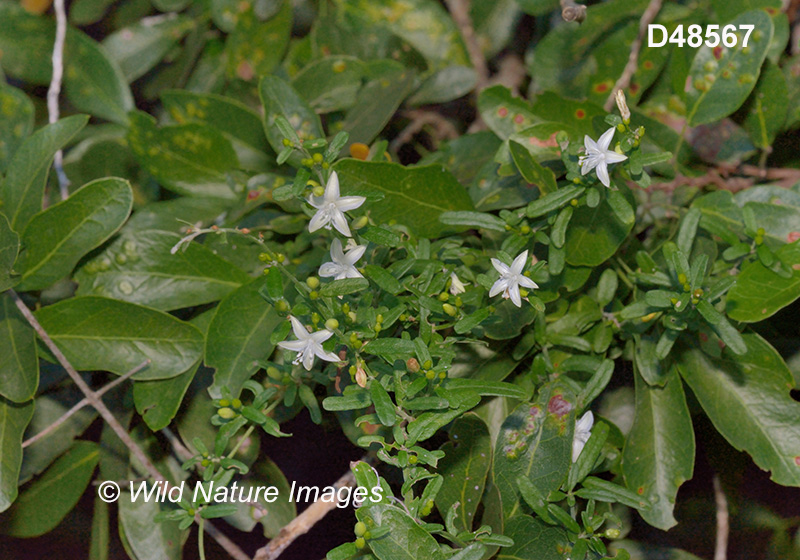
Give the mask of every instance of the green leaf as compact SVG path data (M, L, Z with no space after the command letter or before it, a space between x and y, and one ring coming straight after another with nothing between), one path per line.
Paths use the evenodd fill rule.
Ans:
M495 396L506 397L524 400L529 397L529 392L519 386L509 383L494 380L486 381L478 379L458 378L452 378L446 382L445 387L449 390L463 390L468 389L476 392L482 396Z
M510 151L514 162L524 179L529 183L536 185L542 195L553 193L558 189L555 174L551 169L542 166L534 159L529 150L519 143L512 140L509 144Z
M495 215L486 213L467 211L461 211L457 212L450 211L442 213L439 217L439 221L446 225L470 227L480 228L500 232L505 232L506 223Z
M21 233L35 213L41 212L45 186L54 154L66 144L86 125L88 117L76 115L62 119L55 123L44 126L27 139L16 152L8 166L5 179L0 185L0 201L2 201L2 211L8 219L11 229ZM5 5L0 3L0 13Z
M530 203L527 208L527 215L532 218L541 216L558 209L567 204L573 199L577 198L583 194L586 188L569 185L544 196Z
M180 235L162 231L144 231L128 232L126 228L118 238L103 251L86 262L75 275L75 279L79 284L78 295L95 295L114 298L166 311L200 305L219 300L249 281L249 276L243 271L217 255L214 251L197 242L188 243L174 253L170 252L181 239Z
M362 351L366 353L383 357L390 361L397 359L401 359L405 360L414 354L415 350L415 346L412 341L398 338L381 338L372 340L365 344Z
M39 383L39 368L36 348L35 333L17 308L11 297L6 294L0 294L0 396L7 398L11 401L20 403L33 398Z
M790 397L789 390L793 385L793 378L781 357L770 344L758 335L749 333L743 335L747 352L737 356L725 349L719 358L707 355L698 346L690 346L679 340L674 353L678 369L718 431L737 449L746 451L762 469L771 471L771 479L777 483L788 486L800 486L800 433L796 428L800 410L800 404Z
M475 515L479 506L491 464L492 450L491 441L488 428L484 421L474 414L469 413L455 421L449 433L450 440L440 448L446 455L439 461L437 471L443 476L443 482L441 488L435 499L436 507L444 519L454 504L458 503L454 522L459 532L472 531L475 523Z
M227 138L210 126L193 123L157 128L155 119L146 113L137 111L130 114L130 128L127 138L133 152L141 166L166 188L187 196L201 196L231 199L236 198L227 174L239 166L236 154Z
M89 441L78 441L41 476L25 487L19 497L9 510L3 514L0 532L18 538L27 538L41 535L55 528L76 504L88 485L99 459L99 449L97 444Z
M748 323L763 321L796 300L800 295L800 244L796 242L786 245L778 250L776 256L792 270L792 275L788 278L782 276L765 267L760 261L754 261L744 266L741 272L736 278L736 283L728 292L726 310L731 319Z
M0 215L0 293L16 285L19 279L17 274L12 271L19 252L20 246L19 236L11 229L7 219L1 212Z
M737 28L737 34L740 38L733 49L720 45L713 48L705 46L700 47L693 61L687 80L688 91L686 97L688 124L692 126L714 122L733 113L743 104L755 86L773 34L774 28L772 20L764 10L752 10L742 14L729 23ZM745 32L739 28L743 25L755 25L746 52L742 46L742 40Z
M626 240L634 225L634 220L623 221L618 212L613 211L607 196L597 207L593 208L582 206L576 208L567 231L565 247L567 263L577 266L596 266L602 263L615 254L620 245ZM619 201L628 203L616 192Z
M8 109L0 112L0 173L5 173L8 164L17 150L23 142L31 133L34 127L34 105L23 91L6 84L0 77L0 106Z
M257 3L248 3L241 9L242 4L236 4L236 25L227 37L225 48L228 55L227 66L228 76L250 81L255 77L270 74L281 59L289 41L292 24L292 2L283 1L277 14L262 22L256 11Z
M309 104L311 108L320 113L326 113L348 109L357 103L357 95L361 87L361 80L364 74L363 63L357 58L349 56L329 56L312 62L303 68L292 80L291 85Z
M216 369L214 384L208 389L213 397L220 398L222 387L227 387L235 398L239 395L244 382L252 376L259 368L258 361L267 359L275 347L270 342L270 336L283 319L277 315L272 306L268 305L258 293L264 282L260 279L243 286L232 293L220 303L208 329L205 348L205 360L207 365Z
M416 74L395 61L378 61L371 63L371 72L378 74L376 78L370 80L360 90L353 105L347 112L341 124L341 129L349 133L349 144L357 142L369 144L378 136L395 113L402 102L410 93L416 83Z
M467 192L446 169L439 166L429 166L410 168L394 163L368 162L346 158L336 165L343 195L381 193L385 198L377 202L366 201L363 207L377 223L386 223L392 219L408 227L411 232L420 237L436 237L448 228L438 221L441 214L448 211L473 210L472 202Z
M396 418L395 406L389 395L377 379L373 379L369 386L370 396L381 424L388 426L394 425Z
M457 334L464 334L469 332L480 324L489 317L490 313L489 308L483 308L477 310L474 312L461 318L454 324L454 329Z
M98 496L95 497L94 508L92 519L92 526L91 541L88 560L108 560L108 555L110 546L109 511L109 505Z
M711 4L716 14L720 19L720 23L729 21L738 15L749 10L760 8L781 8L781 0L712 0Z
M461 65L451 65L437 71L426 79L415 93L408 100L408 104L416 106L437 103L443 103L454 100L467 94L475 88L477 80L475 69Z
M104 242L123 225L132 208L133 194L130 184L123 179L108 178L94 181L83 186L67 199L48 208L31 219L21 237L26 249L20 259L19 266L22 273L19 289L25 291L46 288L69 274L83 256Z
M403 289L398 280L390 273L383 268L376 265L367 265L364 270L366 276L378 285L383 290L391 294L396 295L402 291Z
M760 77L750 97L743 107L747 112L743 125L755 145L763 149L771 148L773 141L784 125L789 107L789 92L785 77L778 66L766 60L762 69Z
M157 65L182 38L189 31L196 25L192 18L176 15L169 16L157 16L142 20L109 34L104 40L102 44L110 58L116 62L128 82L131 82L142 76Z
M651 525L666 531L677 523L673 516L676 497L681 484L692 477L695 455L694 432L681 381L676 372L672 371L663 387L656 387L644 382L640 375L635 376L636 403L633 425L627 437L623 453L622 470L626 485L650 503L650 509L641 512L642 517Z
M583 480L583 488L574 493L579 496L588 499L592 499L603 502L614 503L618 502L633 508L641 510L647 509L647 504L635 493L622 486L606 480L590 476Z
M267 139L275 152L279 154L284 147L283 141L286 136L281 132L276 124L276 118L281 117L286 119L301 141L316 138L324 138L325 136L319 117L293 87L278 77L269 75L263 77L259 86L259 92L264 111L264 117L263 124ZM288 160L294 167L300 167L301 156L295 151Z
M128 490L122 492L118 502L118 519L120 536L128 551L130 557L139 560L157 559L162 560L178 560L182 557L181 550L184 541L183 532L178 527L178 523L170 520L154 522L155 516L159 514L162 508L156 500L145 500L139 495L136 501L132 501Z
M543 390L537 404L522 403L503 422L495 447L494 480L502 499L504 517L509 518L519 512L519 492L516 481L521 476L529 480L543 496L559 488L565 479L571 463L572 436L574 428L574 404L568 395L556 394L549 398L553 391Z
M137 381L133 384L133 396L136 409L151 430L158 431L168 426L177 413L185 394L197 371L199 362L191 366L188 370L168 379Z
M45 330L77 370L103 370L122 375L148 359L152 362L148 367L132 377L137 380L170 378L186 371L201 358L203 349L203 336L198 329L163 312L121 301L91 296L67 299L36 311L37 318Z
M365 390L361 390L356 392L342 396L331 396L324 399L322 404L324 409L330 411L343 411L360 409L365 408L371 404L371 400L369 396L369 392Z
M482 90L478 97L478 109L483 120L492 131L503 140L507 140L512 134L520 132L540 120L533 112L532 108L528 102L518 97L513 96L511 92L506 86L496 85Z
M444 560L445 557L435 539L406 513L395 506L380 503L367 507L363 507L356 510L356 516L361 521L371 525L370 520L375 526L374 531L378 528L388 530L385 536L370 540L370 547L374 555L380 560L418 560L422 558L433 560Z
M259 170L270 165L272 150L266 138L260 115L246 105L232 98L209 93L204 94L181 90L170 90L162 93L161 100L173 120L180 124L195 122L210 126L221 132L232 144L242 166Z
M0 512L7 510L17 498L18 490L18 482L23 453L22 444L25 429L33 416L34 404L32 400L23 404L17 404L0 397Z
M366 290L369 286L369 281L364 278L347 278L339 280L335 280L322 286L319 291L320 296L327 297L332 297L351 294Z
M563 529L546 525L539 520L526 515L520 515L510 520L505 527L504 534L515 542L512 546L502 549L496 557L499 560L563 560L562 552L568 544L567 534Z

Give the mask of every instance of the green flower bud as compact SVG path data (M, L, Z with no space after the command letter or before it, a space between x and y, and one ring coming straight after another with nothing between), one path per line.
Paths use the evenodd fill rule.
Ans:
M328 330L333 330L338 329L339 325L338 319L332 318L327 320L326 319L325 326Z
M444 303L443 306L443 311L448 315L452 317L457 315L458 312L456 308L452 305L448 303Z
M355 544L358 549L361 549L365 547L366 543L365 539L363 537L359 537L355 540Z
M312 157L314 163L318 164L322 163L323 159L323 155L320 153L314 153Z
M220 417L224 419L229 419L227 420L234 418L236 415L235 411L228 407L224 407L219 409L217 413Z
M365 523L364 523L360 521L356 523L354 528L354 532L357 537L361 537L362 536L367 532L367 528Z
M272 379L277 381L281 379L283 375L278 369L273 366L269 366L266 371L268 376Z
M311 276L306 279L306 285L313 290L318 288L320 284L320 279L315 276Z

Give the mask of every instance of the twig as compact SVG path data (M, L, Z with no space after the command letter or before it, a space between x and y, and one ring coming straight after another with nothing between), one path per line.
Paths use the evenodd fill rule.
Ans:
M479 91L486 87L489 75L488 65L482 50L478 42L477 37L470 16L470 0L444 0L447 6L455 23L458 27L464 40L470 59L477 75L476 91Z
M560 0L560 4L562 8L562 17L566 22L576 21L581 24L586 18L586 6L577 4L572 0Z
M99 397L98 393L93 391L74 368L15 291L12 289L7 292L14 301L17 307L25 318L85 396L88 401L96 410L154 480L169 485L168 481L158 470L141 448L131 437ZM229 555L237 560L249 560L248 556L239 547L213 526L210 522L206 522L203 529L222 546Z
M411 121L392 141L390 145L390 151L396 153L397 149L407 143L428 124L434 127L436 134L431 136L436 143L442 139L453 139L459 136L458 131L454 125L444 117L437 112L418 109L403 111L402 116L410 119Z
M721 166L709 169L703 176L689 177L679 174L672 181L653 183L645 190L652 191L673 191L680 186L703 187L709 185L713 185L720 189L735 192L741 191L754 185L758 179L774 181L776 185L785 188L789 188L800 181L800 169L790 168L762 168L752 165L743 165L736 167L730 167ZM730 176L734 174L744 175L742 177Z
M714 474L713 483L716 507L716 522L717 527L714 560L727 560L727 550L729 530L729 516L727 499L721 487L720 481L718 476Z
M330 502L319 500L311 505L282 529L277 536L265 546L258 550L252 560L275 560L297 538L306 533L330 511L337 507L337 501ZM353 472L349 471L332 485L337 489L337 497L339 488L355 486L355 480Z
M192 458L194 455L172 431L168 428L163 428L161 431L167 439L173 448L176 454L182 462Z
M626 90L630 85L633 76L637 69L639 56L644 36L649 26L654 20L660 10L662 4L662 0L651 0L641 18L638 33L636 38L632 43L628 61L621 75L615 84L604 106L605 111L609 111L613 108L616 92L621 89Z
M55 123L59 117L59 98L63 74L63 54L67 28L67 18L64 0L55 0L54 7L56 18L56 32L52 57L52 64L53 68L51 80L47 95L48 117L49 123ZM63 150L58 150L54 157L54 167L58 177L61 199L65 200L69 195L68 187L70 183L63 169Z
M54 422L38 433L22 443L22 447L26 448L54 431L73 415L85 406L89 404L89 399L85 397ZM95 392L96 396L99 398L112 389L120 384L146 367L150 364L149 358L122 376L119 377Z

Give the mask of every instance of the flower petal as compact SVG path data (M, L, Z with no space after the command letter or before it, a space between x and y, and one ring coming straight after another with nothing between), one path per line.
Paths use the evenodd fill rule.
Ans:
M512 263L510 267L510 271L516 275L520 275L525 266L528 254L528 250L526 250L516 257Z
M597 143L599 150L603 152L607 152L610 144L615 132L615 127L611 127L600 137Z
M366 198L361 196L347 196L339 198L336 202L337 207L343 212L351 211L361 206L366 200Z
M508 266L504 263L496 258L491 258L491 262L494 268L502 275L507 275L510 270Z
M314 343L321 345L321 343L327 340L332 336L333 336L333 332L327 329L322 329L310 334L310 338L312 339Z
M313 232L320 229L330 222L330 218L326 212L322 210L318 210L312 218L309 224L309 232Z
M505 291L508 285L508 281L502 277L494 283L489 293L489 297L493 297Z
M597 166L596 171L598 177L603 185L610 188L610 180L607 165L604 161Z
M321 347L315 351L315 355L320 358L327 361L332 362L339 362L340 360L339 356L334 353L330 352L325 352Z
M601 160L599 156L595 155L589 156L582 156L579 159L579 164L581 168L581 174L585 175L592 171L591 170L595 168Z
M293 341L284 341L278 342L278 346L285 349L296 352L301 352L307 343L305 340L295 340Z
M605 160L607 164L617 163L629 159L625 155L617 153L618 152L611 150L613 151L608 151L605 155Z
M333 226L341 233L347 237L351 237L351 232L348 225L347 221L343 213L337 210L333 213L332 220Z
M293 316L289 316L293 331L298 340L306 340L310 338L310 336L307 330L303 324L299 320Z
M336 237L332 242L330 251L330 255L334 263L341 264L346 264L346 258L344 254L342 245L341 241Z
M344 263L351 266L355 264L364 254L366 250L367 246L366 245L362 246L359 245L350 250L344 257Z
M321 265L318 272L321 277L333 277L341 273L343 267L336 263L328 262Z
M351 266L346 269L345 273L345 277L348 278L363 278L363 276L355 267Z
M599 150L596 142L587 135L585 135L584 144L587 155L591 155L593 153L597 153Z
M310 351L306 351L303 355L302 360L303 365L307 371L311 371L315 357L314 353Z
M517 279L519 285L523 286L523 287L531 289L535 289L539 287L534 281L524 275L520 275Z
M521 299L518 284L516 283L511 283L508 288L508 293L512 301L517 307L521 307Z
M337 201L340 197L340 193L338 175L334 170L329 178L325 188L324 197L325 201L332 202Z
M591 410L585 413L578 421L576 425L576 432L589 432L593 426L594 420L593 414Z

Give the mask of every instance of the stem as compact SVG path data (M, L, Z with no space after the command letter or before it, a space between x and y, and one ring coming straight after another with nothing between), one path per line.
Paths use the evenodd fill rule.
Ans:
M59 118L59 98L63 74L63 54L67 28L67 18L64 0L54 0L54 8L56 19L56 31L52 59L52 76L47 94L48 122L55 123ZM66 200L69 195L68 187L70 183L63 169L63 151L59 149L54 155L54 166L58 179L61 199Z
M200 560L205 560L204 539L204 518L200 517L198 524L199 525L198 544L199 554Z

